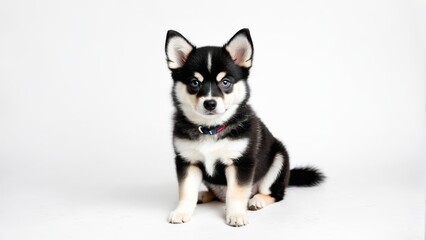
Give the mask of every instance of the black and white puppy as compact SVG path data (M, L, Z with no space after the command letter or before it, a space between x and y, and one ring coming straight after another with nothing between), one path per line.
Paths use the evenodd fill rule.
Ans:
M169 216L169 223L183 223L189 221L198 202L205 203L216 199L226 202L226 223L232 226L242 226L247 224L247 210L259 210L272 203L282 200L288 185L305 186L312 186L321 182L324 177L319 171L311 167L294 169L290 171L289 156L283 144L273 136L248 104L250 93L247 81L253 58L253 46L251 37L248 29L241 29L222 47L205 47L197 48L178 32L169 29L167 34L165 47L168 66L171 71L174 83L172 93L173 100L176 111L174 117L173 143L176 156L175 161L179 186L179 199L177 207ZM209 191L198 192L202 181Z

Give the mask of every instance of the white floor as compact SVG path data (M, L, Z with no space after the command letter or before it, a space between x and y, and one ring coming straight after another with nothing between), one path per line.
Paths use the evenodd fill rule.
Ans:
M144 177L135 178L133 183L124 182L108 183L86 184L78 178L59 178L43 183L11 183L8 179L2 180L0 204L0 239L167 239L194 239L241 238L254 239L268 236L286 239L367 239L376 240L423 239L425 231L425 206L424 189L418 181L418 171L410 169L411 173L395 170L378 169L365 171L361 168L350 169L344 168L340 170L323 167L329 179L322 186L311 188L290 188L284 201L277 203L257 212L249 212L250 224L241 228L228 227L224 222L224 205L218 202L199 205L191 221L181 225L170 225L166 220L169 211L173 209L177 196L176 185L173 176L166 177L164 173L157 173L148 178ZM147 167L154 171L159 169ZM155 176L162 180L154 180Z
M423 240L425 236L426 84L426 2L421 0L297 1L254 2L246 1L55 1L51 0L27 1L1 0L0 5L0 240L137 239L256 239L395 240ZM164 42L167 29L178 30L197 46L223 44L242 27L250 27L255 49L254 63L249 80L252 92L251 104L270 130L288 146L292 166L315 165L328 177L323 185L312 188L291 188L283 201L256 212L249 212L250 225L240 228L228 227L224 221L224 204L212 203L198 206L191 221L182 225L171 225L165 220L177 201L177 187L171 140L171 124L172 106L170 92L172 81L165 62Z

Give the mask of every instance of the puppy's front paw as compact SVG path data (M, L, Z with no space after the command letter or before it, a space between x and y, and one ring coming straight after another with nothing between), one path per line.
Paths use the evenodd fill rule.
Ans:
M188 212L176 211L174 211L170 213L168 220L169 223L175 224L179 224L187 222L191 219L192 213Z
M241 213L239 214L227 214L226 217L226 223L231 226L235 227L239 227L244 226L248 224L248 218L246 213Z

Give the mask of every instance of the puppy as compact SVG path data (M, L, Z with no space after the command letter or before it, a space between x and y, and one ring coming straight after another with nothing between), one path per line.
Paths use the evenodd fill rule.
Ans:
M309 167L290 170L289 157L284 145L274 137L264 124L256 115L248 103L250 92L247 79L252 65L254 51L249 29L241 29L223 47L196 47L178 32L171 30L167 32L165 48L168 64L173 80L172 99L176 110L174 116L173 144L176 155L175 160L179 189L179 200L176 208L169 216L169 223L183 223L189 221L198 202L205 203L216 199L226 203L226 224L233 226L243 226L248 223L247 210L258 210L283 199L287 185L314 186L323 181L324 175L315 168ZM204 183L209 191L199 192L200 183Z

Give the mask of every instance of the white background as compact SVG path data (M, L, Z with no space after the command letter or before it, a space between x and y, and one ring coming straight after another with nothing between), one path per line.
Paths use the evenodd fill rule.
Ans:
M0 5L0 239L254 239L270 237L284 239L423 239L425 232L424 162L426 158L425 103L425 27L425 1L416 0L290 1L155 1L27 1L1 0ZM183 225L171 225L166 222L168 214L176 205L177 189L171 140L171 116L173 111L170 94L172 81L165 62L164 45L166 30L173 29L179 31L196 45L221 45L243 26L250 28L255 47L255 58L249 81L252 89L251 103L272 132L287 145L293 166L311 164L321 168L329 178L323 186L307 189L289 189L285 200L258 212L249 212L250 224L243 228L231 228L224 224L224 204L216 203L198 206L191 221Z

